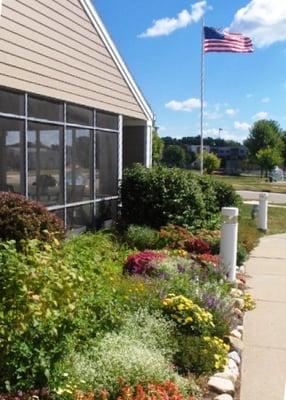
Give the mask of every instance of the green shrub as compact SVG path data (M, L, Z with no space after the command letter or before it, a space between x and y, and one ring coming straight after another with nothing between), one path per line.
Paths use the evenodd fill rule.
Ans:
M1 338L0 343L1 362L0 367L0 390L15 389L40 388L47 384L50 371L54 363L65 351L65 336L69 331L78 300L77 288L81 279L78 273L60 257L55 250L46 245L46 251L41 250L38 241L30 241L22 252L18 252L14 241L0 243L0 334Z
M43 241L51 241L56 238L60 240L64 238L65 232L63 221L49 211L39 203L26 199L25 197L18 194L5 192L0 192L0 240L6 241L9 240L14 240L18 242L22 240L37 239Z
M210 179L206 177L199 177L186 170L157 166L151 169L145 168L137 164L134 168L125 170L121 188L122 206L122 219L123 223L128 224L147 225L155 228L159 228L168 224L174 224L187 227L192 230L203 228L213 228L218 225L220 208L224 206L236 205L239 199L232 187Z
M130 225L127 230L124 236L124 239L127 245L131 248L137 248L138 250L153 249L158 249L162 247L162 245L160 241L159 232L151 228L146 226Z
M189 385L188 380L183 378L178 375L159 349L155 349L142 341L125 334L114 332L106 335L99 343L89 347L88 351L84 353L71 353L65 360L59 364L54 380L57 387L61 384L61 377L64 373L68 374L70 383L77 382L82 391L91 390L97 393L104 389L107 389L112 399L117 397L123 384L134 386L139 383L145 385L151 382L162 383L167 380L177 383L180 389L184 393L188 392Z
M160 232L160 238L165 247L167 247L171 249L184 249L185 247L185 242L193 237L193 236L190 231L189 231L185 228L184 227L171 224L169 224L166 226L161 227Z
M247 259L248 255L246 250L244 246L240 243L238 243L237 254L237 264L238 266L242 266L244 264Z
M227 363L228 358L227 357L229 349L228 345L224 343L222 339L216 337L204 336L193 336L181 335L179 338L179 350L176 355L175 358L176 365L179 367L179 371L185 373L194 372L198 374L211 374L217 371L223 370Z

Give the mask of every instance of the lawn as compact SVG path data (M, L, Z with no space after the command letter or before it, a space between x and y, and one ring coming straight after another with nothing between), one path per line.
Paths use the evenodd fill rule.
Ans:
M215 175L215 179L219 180L232 185L236 190L242 190L261 191L277 193L286 193L286 182L278 183L273 183L267 182L265 178L261 178L257 176L250 175L232 176L219 175Z

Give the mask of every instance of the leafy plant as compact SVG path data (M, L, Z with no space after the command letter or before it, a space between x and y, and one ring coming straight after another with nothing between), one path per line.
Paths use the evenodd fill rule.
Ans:
M190 336L182 335L179 340L179 350L175 357L175 361L179 368L180 372L186 373L193 372L201 374L210 374L222 370L226 365L228 360L227 355L229 350L229 346L223 342L223 340L217 337L212 337L204 335L202 336Z
M82 278L79 274L58 255L55 249L46 244L44 252L38 241L29 241L23 251L18 253L15 240L0 244L0 333L1 337L0 344L1 361L0 368L0 390L13 389L40 388L47 384L50 370L57 359L64 354L66 346L65 337L70 330L78 299L78 293L77 288Z
M154 268L152 265L152 261L157 260L161 260L165 258L166 254L161 252L149 251L148 250L128 256L124 266L124 271L125 273L142 275L152 275L153 270L154 272Z
M188 252L196 254L209 254L210 252L210 247L208 243L201 239L194 238L187 240L185 243L185 248Z
M185 241L191 239L193 236L186 228L172 224L168 224L167 226L161 227L160 232L160 238L164 245L171 249L184 249L185 245Z
M55 239L62 240L65 235L65 231L63 223L57 216L51 213L44 207L38 203L27 199L23 196L15 193L7 192L0 192L0 240L6 241L10 240L14 240L19 244L21 240L36 239L47 242L51 242Z
M163 246L160 242L159 232L146 226L130 225L127 230L124 236L124 239L127 245L131 248L137 248L138 250L153 249L157 249Z

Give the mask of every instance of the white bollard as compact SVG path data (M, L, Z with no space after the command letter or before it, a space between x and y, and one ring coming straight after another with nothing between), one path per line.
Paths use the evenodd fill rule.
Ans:
M238 216L239 212L238 208L226 207L222 208L222 212L223 222L221 230L220 255L220 262L221 266L227 269L228 279L232 282L236 282L236 271L237 253L238 231Z
M259 209L258 216L259 224L258 228L263 231L266 232L268 228L268 194L266 193L261 193L259 196Z

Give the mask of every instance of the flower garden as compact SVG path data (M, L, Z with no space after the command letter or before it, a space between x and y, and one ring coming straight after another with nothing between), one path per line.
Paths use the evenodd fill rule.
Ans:
M229 334L240 322L244 312L255 307L252 298L228 282L225 269L219 265L219 201L223 201L223 187L215 188L208 179L182 177L183 187L186 179L194 179L198 190L192 208L187 209L186 224L180 224L181 210L178 202L178 215L167 192L172 188L165 182L170 178L167 171L159 171L160 176L165 174L164 206L150 184L150 192L155 198L157 213L152 225L146 217L146 226L132 220L132 214L141 218L135 209L124 209L126 202L133 202L134 191L139 190L139 179L135 182L134 172L128 171L122 187L123 209L120 224L114 231L87 233L62 241L64 230L58 219L34 203L13 194L0 194L0 202L9 216L9 223L5 223L4 213L0 218L2 240L0 244L0 355L0 399L18 399L44 398L86 400L106 399L115 400L180 400L203 399L206 394L206 377L225 368L230 350ZM212 195L217 203L210 203L211 211L202 203L209 204L203 197ZM128 197L126 186L131 177L134 190ZM225 195L232 202L235 197L230 188L226 187L231 196ZM146 185L146 172L140 169L143 179ZM241 261L246 254L242 243ZM154 171L149 173L157 186ZM151 201L146 189L144 200ZM211 194L204 191L205 186L212 190ZM37 221L40 215L41 224L37 225L33 218ZM29 229L24 228L29 218ZM160 220L166 224L158 226ZM188 189L192 198L193 190ZM192 212L196 205L197 213Z

